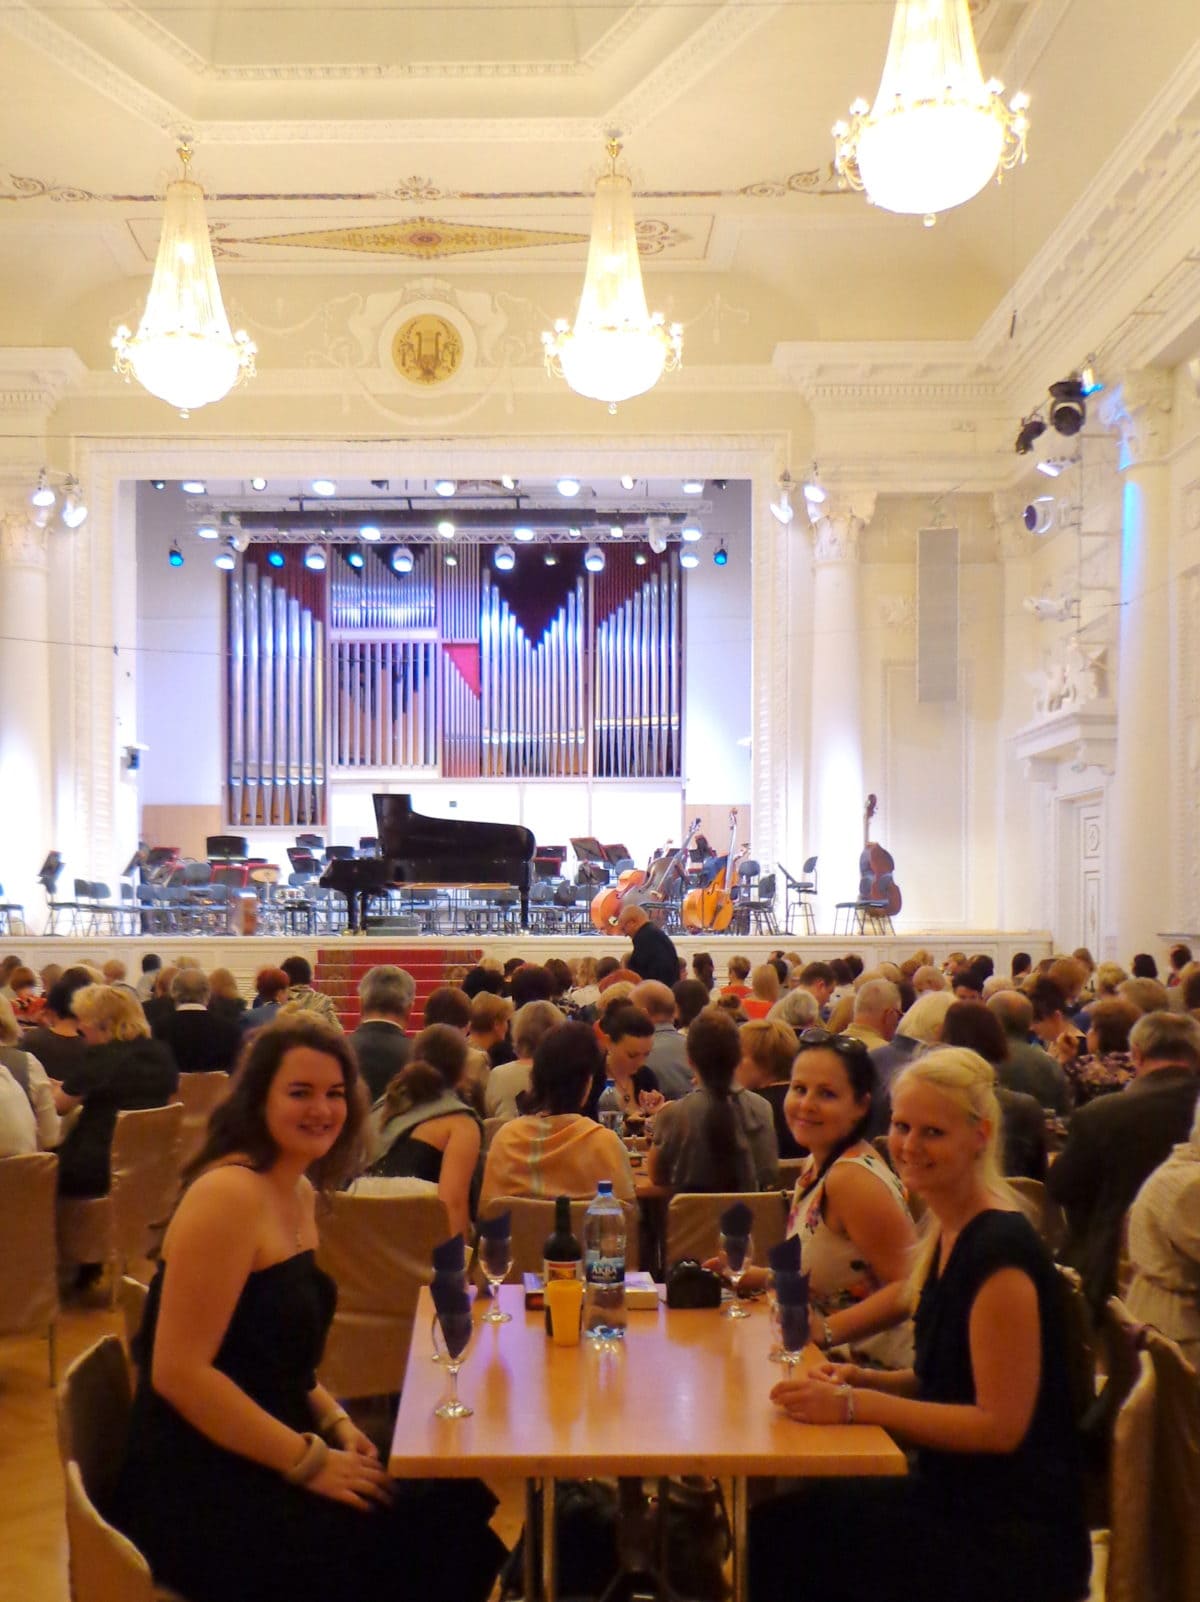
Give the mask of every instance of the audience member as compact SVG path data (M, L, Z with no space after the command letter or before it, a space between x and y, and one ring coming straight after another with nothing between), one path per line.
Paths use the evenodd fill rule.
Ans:
M64 976L58 980L49 992L38 1025L26 1032L21 1041L22 1049L36 1057L51 1080L62 1081L71 1069L81 1061L86 1048L72 1010L72 1000L75 993L86 985L88 981Z
M362 1081L371 1103L378 1101L394 1078L410 1060L413 1045L407 1027L415 996L415 981L408 971L393 965L378 965L367 970L359 982L360 1023L350 1037Z
M1007 1039L1008 1053L996 1070L999 1084L1011 1091L1032 1095L1042 1108L1052 1110L1056 1115L1064 1116L1071 1107L1071 1088L1064 1068L1039 1045L1031 1044L1029 1037L1034 1021L1035 1004L1028 996L1016 991L1005 991L991 997L986 1004L999 1021ZM1057 1005L1061 1014L1061 994L1055 986L1053 995L1042 991L1042 1007ZM1047 980L1038 980L1033 983L1039 986L1053 983Z
M698 952L693 954L691 961L691 971L693 976L704 985L710 997L715 987L715 968L713 959L708 952Z
M925 993L950 989L947 978L940 969L931 964L927 964L918 967L912 976L913 989L918 997Z
M246 1029L255 1029L274 1021L291 982L287 973L281 968L267 967L259 970L255 977L255 1001L246 1014Z
M135 987L127 983L127 967L124 961L118 958L111 958L104 961L101 968L101 972L104 983L112 987L126 992L140 1003L140 997Z
M292 956L283 960L279 966L289 977L290 985L285 997L285 1004L312 1013L325 1023L338 1030L342 1028L332 997L313 989L313 973L310 963L302 956Z
M1131 1315L1140 1322L1154 1326L1178 1344L1195 1369L1200 1369L1200 1103L1187 1141L1176 1145L1166 1160L1149 1175L1137 1194L1128 1217L1128 1253L1135 1275L1125 1298Z
M1047 973L1036 978L1029 983L1025 992L1033 1008L1031 1029L1049 1055L1061 1066L1080 1052L1084 1045L1084 1037L1067 1015L1066 995L1061 985Z
M21 1036L12 1005L0 996L0 1070L17 1090L25 1105L24 1110L6 1085L0 1115L0 1156L14 1155L24 1151L47 1150L57 1147L61 1133L54 1089L40 1061L20 1044Z
M779 1188L778 1150L771 1104L733 1080L742 1055L737 1026L716 1008L706 1008L690 1025L686 1038L687 1055L698 1080L698 1089L681 1100L666 1103L655 1115L652 1146L646 1163L650 1181L681 1192L737 1192Z
M447 1024L429 1024L414 1038L410 1060L391 1082L368 1122L368 1177L421 1182L436 1191L446 1205L451 1233L468 1233L472 1214L472 1189L482 1145L480 1119L461 1095L467 1061L467 1044L461 1032Z
M1158 969L1156 961L1152 955L1147 953L1137 953L1133 958L1131 964L1131 974L1133 978L1138 979L1158 980Z
M631 1004L643 1010L651 1020L654 1028L650 1052L645 1065L654 1074L658 1088L669 1102L688 1095L695 1087L684 1036L675 1028L675 999L669 987L656 981L645 981L635 987L630 997Z
M632 940L632 948L625 959L624 966L641 980L653 979L668 985L673 984L677 978L679 958L673 943L665 932L651 921L644 907L635 902L626 901L622 906L615 923L618 933Z
M955 971L953 983L953 991L956 998L961 1001L981 1002L984 984L991 975L980 962L973 961Z
M1066 1211L1068 1232L1061 1259L1080 1272L1090 1301L1098 1310L1113 1290L1122 1219L1144 1180L1169 1155L1172 1145L1188 1140L1200 1084L1200 1023L1186 1015L1158 1011L1141 1017L1129 1033L1134 1079L1122 1093L1102 1096L1079 1109L1071 1120L1066 1145L1048 1173L1047 1188Z
M363 1116L354 1057L341 1035L303 1012L256 1034L231 1094L213 1116L205 1145L187 1173L138 1339L139 1382L115 1494L106 1512L147 1557L157 1582L196 1602L328 1602L337 1597L393 1597L402 1602L485 1602L504 1550L486 1526L496 1499L473 1482L392 1487L375 1448L312 1375L335 1307L334 1286L316 1265L315 1191L332 1191L351 1172Z
M79 1115L59 1147L58 1189L61 1196L101 1196L109 1190L111 1145L118 1111L164 1106L175 1094L179 1073L166 1045L154 1039L140 1007L128 994L103 985L88 985L76 991L71 1004L87 1049L63 1074L58 1103L59 1114L79 1108Z
M1117 988L1117 994L1137 1007L1144 1013L1164 1010L1170 1008L1170 991L1156 979L1146 976L1139 977L1135 976L1121 983Z
M177 972L188 965L181 960L178 965L171 964L160 968L156 973L151 997L143 1006L144 1014L152 1032L168 1018L174 1006L170 993L171 984Z
M172 1010L153 1030L154 1037L164 1043L181 1073L212 1071L230 1072L235 1065L242 1042L242 1029L225 1015L214 1013L208 1007L210 982L201 969L178 969L171 983Z
M738 1084L763 1098L771 1107L779 1158L793 1159L807 1155L807 1149L798 1145L788 1125L785 1114L785 1104L790 1082L791 1067L798 1048L797 1031L783 1019L749 1020L739 1031L740 1059L737 1070ZM816 1008L814 999L804 992L810 1005Z
M472 1004L460 988L444 985L435 989L426 1000L423 1009L423 1020L425 1027L438 1022L461 1032L465 1043L470 1026ZM484 1091L490 1071L490 1063L485 1052L472 1047L468 1043L466 1069L460 1089L461 1093L481 1118L484 1112Z
M767 1015L768 1020L782 1022L796 1032L820 1023L820 1011L815 997L810 990L797 987L786 992L771 1008Z
M1030 973L1032 966L1032 959L1029 953L1021 951L1013 954L1010 965L1011 978L1018 980Z
M210 995L208 1005L210 1013L224 1018L235 1025L240 1032L246 1024L248 1011L245 999L241 994L234 974L228 967L216 967L209 974Z
M152 994L155 975L162 965L162 959L157 953L149 952L144 954L141 960L141 973L135 987L139 1000L144 1003L149 1000Z
M646 1066L653 1043L654 1025L645 1012L629 1003L608 1008L598 1021L604 1055L605 1076L612 1080L626 1115L639 1115L657 1110L663 1100L655 1073Z
M594 1005L599 999L599 991L597 981L597 959L590 957L583 957L576 960L572 965L574 983L568 994L568 999L575 1007L580 1009Z
M1121 997L1110 996L1094 1001L1089 1011L1090 1015L1086 1041L1087 1050L1063 1065L1071 1087L1075 1106L1081 1106L1099 1096L1122 1090L1133 1079L1133 1066L1129 1051L1129 1035L1141 1014L1133 1004Z
M514 972L510 981L509 991L514 1011L533 1001L551 1000L554 992L554 982L546 968L538 964L522 963Z
M493 1069L488 1078L484 1094L486 1116L508 1119L516 1117L520 1110L520 1100L530 1088L533 1058L542 1039L563 1022L562 1012L550 1001L539 1000L527 1003L514 1014L512 1021L512 1038L515 1051L514 1059Z
M6 1000L11 1003L14 997L11 985L11 974L23 964L19 954L11 953L5 955L0 961L0 999Z
M896 1032L901 1017L900 996L897 986L890 979L869 979L861 984L855 995L853 1021L845 1031L850 1038L860 1041L869 1052L888 1043Z
M565 1022L548 1032L535 1049L526 1111L497 1130L487 1153L480 1201L507 1196L555 1197L560 1194L591 1198L600 1179L612 1181L614 1194L625 1201L634 1199L634 1184L628 1156L619 1136L583 1114L597 1074L603 1073L603 1059L593 1031L584 1023Z
M721 991L722 995L733 995L742 998L750 994L750 988L747 982L751 969L751 963L745 956L735 955L730 957L727 963L727 971L728 981Z
M750 975L751 993L742 999L742 1006L749 1019L764 1019L781 997L781 986L777 970L773 964L768 962L754 967Z
M509 1024L514 1012L514 1001L508 997L492 995L485 991L472 1000L468 1036L469 1046L476 1052L482 1053L488 1064L488 1071L482 1082L485 1086L490 1073L499 1063L512 1060L514 1054L509 1043ZM539 970L545 978L544 970Z
M1001 1110L1001 1135L1000 1150L1001 1172L1007 1178L1022 1177L1044 1182L1048 1160L1045 1117L1041 1104L1030 1094L1006 1089L999 1081L1000 1072L1009 1055L1008 1039L999 1018L983 1002L957 1001L947 1011L941 1027L940 1040L943 1046L966 1048L975 1052L992 1065L997 1075L995 1094Z
M700 982L692 979L681 979L671 986L676 1008L676 1022L679 1029L685 1031L693 1020L709 1002L708 993Z
M836 982L834 971L829 963L822 961L808 962L801 970L797 982L797 987L809 991L814 997L822 1013L833 993ZM861 960L849 953L843 960L856 978L863 971Z
M1169 948L1168 955L1169 972L1167 982L1168 988L1173 989L1181 983L1182 970L1193 961L1190 948L1186 944L1176 943Z
M506 992L508 985L507 975L478 965L465 972L460 981L446 979L447 983L456 984L471 1001L480 993L489 993L498 996Z

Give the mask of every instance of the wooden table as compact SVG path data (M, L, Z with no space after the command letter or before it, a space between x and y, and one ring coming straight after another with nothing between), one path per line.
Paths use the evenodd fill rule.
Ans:
M524 1475L529 1493L538 1479L544 1480L543 1596L554 1602L553 1482L557 1477L703 1475L730 1477L733 1486L734 1602L745 1596L746 1481L749 1476L871 1476L904 1474L905 1455L880 1427L800 1425L786 1418L767 1399L782 1370L767 1360L772 1333L766 1307L756 1306L748 1320L725 1320L717 1310L630 1312L623 1352L596 1351L587 1341L576 1347L556 1347L545 1335L542 1313L525 1313L521 1286L503 1286L499 1295L513 1322L480 1329L459 1377L459 1392L476 1411L469 1419L441 1420L432 1411L446 1391L446 1377L432 1359L432 1301L423 1288L388 1467L395 1477L460 1477ZM532 1541L527 1541L526 1598L532 1602Z

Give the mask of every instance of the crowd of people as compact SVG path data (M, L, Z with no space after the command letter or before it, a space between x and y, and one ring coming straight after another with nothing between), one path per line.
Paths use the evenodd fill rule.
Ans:
M168 1102L182 1073L236 1070L169 1228L141 1339L144 1377L118 1511L163 1578L196 1602L245 1594L217 1575L202 1531L230 1456L261 1519L261 1562L310 1492L330 1502L328 1540L345 1508L388 1507L356 1557L355 1588L376 1581L397 1538L422 1549L418 1525L445 1487L395 1497L372 1447L312 1378L334 1293L312 1260L315 1192L334 1187L436 1191L455 1231L469 1235L480 1202L499 1197L590 1197L602 1179L625 1201L638 1193L626 1143L597 1117L602 1093L648 1141L644 1180L663 1193L778 1191L781 1160L791 1163L788 1224L810 1282L812 1338L829 1359L820 1370L775 1386L773 1404L800 1421L882 1423L914 1449L916 1472L901 1484L827 1486L763 1500L752 1524L752 1592L757 1602L851 1595L832 1549L826 1564L786 1537L798 1518L848 1519L863 1553L878 1555L872 1595L1074 1602L1086 1592L1088 1553L1054 1266L1009 1180L1039 1179L1066 1216L1060 1260L1078 1270L1095 1309L1123 1282L1130 1310L1200 1358L1200 966L1183 947L1171 951L1165 983L1145 953L1124 969L1080 951L995 972L988 957L956 953L937 965L926 951L868 970L854 953L827 963L780 950L763 964L731 956L722 985L708 956L669 968L652 924L622 916L632 952L541 964L515 960L450 971L416 1014L416 983L402 968L378 966L360 980L358 1025L347 1035L303 957L258 973L253 998L242 998L231 973L148 956L134 985L119 962L32 973L14 957L0 961L0 1155L55 1148L62 1195L102 1195L117 1112ZM498 1557L485 1525L492 1503L482 1487L464 1486L450 1511L464 1532L451 1590L431 1552L420 1594L485 1596ZM182 1464L190 1520L163 1539L161 1468L167 1453ZM328 1597L328 1563L298 1544L292 1595ZM297 1332L286 1364L258 1340L258 1321ZM748 1269L739 1289L754 1292L763 1274Z

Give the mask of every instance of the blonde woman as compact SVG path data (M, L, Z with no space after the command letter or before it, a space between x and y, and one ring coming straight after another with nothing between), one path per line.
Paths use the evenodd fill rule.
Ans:
M916 1355L913 1369L888 1373L832 1363L811 1375L775 1385L771 1400L799 1423L879 1424L915 1451L915 1470L905 1479L833 1483L772 1501L754 1512L751 1537L751 1598L759 1602L785 1595L797 1602L848 1597L847 1556L840 1543L794 1540L795 1529L852 1531L854 1572L879 1602L1076 1602L1089 1591L1090 1549L1055 1267L999 1173L999 1116L992 1067L972 1050L935 1050L910 1065L895 1082L890 1148L902 1180L927 1203L927 1226L914 1257L908 1290L915 1309Z
M110 1150L118 1111L163 1106L175 1095L179 1073L167 1046L153 1038L139 1003L126 991L95 983L74 992L72 1010L87 1048L65 1074L57 1101L60 1114L80 1107L80 1115L59 1149L58 1193L74 1197L106 1195L110 1181Z

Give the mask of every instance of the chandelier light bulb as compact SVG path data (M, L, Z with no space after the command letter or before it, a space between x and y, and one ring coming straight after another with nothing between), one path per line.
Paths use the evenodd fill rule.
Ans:
M547 369L583 397L606 402L614 412L618 403L649 391L663 375L680 366L683 334L679 324L666 325L663 313L650 314L646 301L635 229L631 180L616 168L621 146L615 137L608 142L609 171L597 181L584 285L573 326L561 318L542 336Z
M636 565L640 567L647 565L648 559L645 551L639 548L635 551L633 560Z
M827 492L820 482L817 464L813 462L809 474L803 485L803 495L810 505L823 505L827 499Z
M260 476L256 476L250 480L251 489L256 492L262 492L266 490L268 486L268 482L266 478Z
M269 566L275 569L282 569L285 565L285 556L283 551L279 550L272 550L268 552L266 560Z
M447 551L444 557L444 565L449 568L456 568L458 564L458 558L452 551Z
M603 572L606 564L605 555L601 547L597 545L591 545L586 550L584 556L584 565L587 571L594 573Z
M185 144L179 151L184 176L168 185L161 234L150 291L136 335L123 325L112 338L115 370L128 380L131 376L153 395L186 413L223 398L233 387L255 374L256 347L244 331L232 332L223 302L213 259L202 188L189 177L191 148Z
M350 547L345 549L345 560L350 568L360 572L365 566L365 555L359 547Z
M1029 96L1016 93L1005 106L999 81L982 78L967 0L897 0L888 52L874 106L857 99L850 109L850 120L835 124L835 169L845 184L864 192L873 204L896 213L921 216L930 226L938 213L967 202L990 182L1026 159Z
M500 482L503 488L507 491L511 492L515 490L516 486L516 481L514 477L510 475L501 475Z
M493 565L499 572L511 572L515 566L516 554L511 545L501 544L495 551L493 558Z
M615 523L609 526L610 537L614 539L622 539L624 536L624 527L620 524Z
M633 491L635 480L632 475L622 475L620 479L621 488L627 491Z
M683 479L681 486L682 493L688 495L699 495L703 493L704 485L704 480L692 477Z

